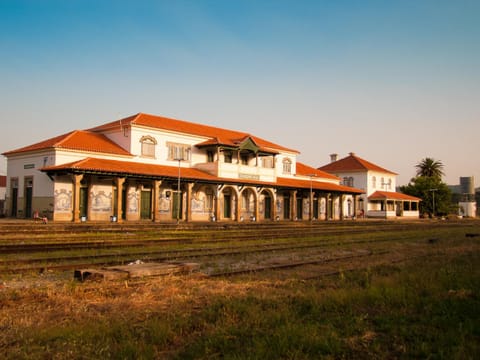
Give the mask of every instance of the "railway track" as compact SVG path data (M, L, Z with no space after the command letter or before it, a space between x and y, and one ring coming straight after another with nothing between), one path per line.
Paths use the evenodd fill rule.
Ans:
M287 254L323 252L327 249L342 249L354 246L386 246L392 242L409 241L409 237L401 236L401 238L385 238L346 240L339 242L338 240L279 244L279 243L243 245L234 245L223 247L212 247L197 249L169 250L161 250L157 252L142 252L124 255L118 254L108 254L85 256L51 257L22 260L10 260L0 261L0 273L43 272L57 270L72 270L82 267L119 265L139 260L147 262L196 261L202 262L205 258L213 261L217 258L222 258L239 256L250 257L264 253Z
M384 231L387 229L393 231L412 230L424 228L425 224L385 223L366 224L351 226L342 225L334 226L316 223L312 226L294 226L286 225L267 228L261 227L256 228L252 227L232 227L228 225L220 226L213 230L190 231L186 230L165 231L158 228L153 232L146 232L142 227L140 231L132 232L111 232L106 233L98 232L92 234L79 232L60 235L47 233L40 237L31 234L21 237L3 237L0 228L0 254L5 254L69 250L74 249L109 249L142 246L147 247L162 244L168 245L210 242L215 241L219 243L235 240L244 241L262 239L304 238L310 236L341 236L347 234Z
M87 256L80 255L76 256L45 257L29 259L20 259L0 260L0 273L6 269L31 271L50 269L55 268L55 263L66 262L73 262L72 266L78 266L79 262L91 259L99 260L95 265L103 265L122 262L128 262L133 261L133 258L159 262L163 261L182 260L192 259L206 257L246 254L281 251L290 251L312 249L319 249L332 246L338 243L338 241L325 241L312 243L311 241L291 244L280 244L276 243L249 245L233 245L226 247L213 247L197 249L169 250L165 250L129 253L122 256L117 253L99 254ZM384 241L390 241L390 238L383 240L378 239L372 240L354 240L344 241L341 243L344 247L352 244L361 244ZM102 259L110 259L113 257L122 257L122 260L106 261L102 261ZM29 264L42 264L38 266L27 266L23 268L20 266ZM93 264L84 262L83 264Z
M292 254L319 251L326 248L379 247L410 241L409 233L428 228L424 223L400 223L390 222L370 223L366 222L347 225L340 223L338 227L327 224L308 226L296 224L292 226L278 225L270 227L262 226L255 227L227 226L218 226L214 229L209 228L195 231L191 229L160 232L150 233L143 230L132 233L137 239L121 240L110 239L111 234L105 239L96 232L91 241L70 241L66 240L62 243L50 234L46 243L44 237L27 244L4 243L0 245L0 274L29 272L62 271L83 267L115 265L127 263L138 259L154 262L196 260L200 262L213 261L218 258L241 256L247 258L262 253ZM297 262L305 265L310 260ZM455 228L457 224L448 224L449 227ZM4 240L0 228L0 241ZM309 239L300 242L297 239Z

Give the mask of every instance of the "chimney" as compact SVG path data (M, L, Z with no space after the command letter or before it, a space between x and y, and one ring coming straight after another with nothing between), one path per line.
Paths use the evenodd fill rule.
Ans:
M350 156L354 156L357 155L353 152L350 152L349 154Z
M338 154L334 153L332 154L330 154L330 159L331 163L336 162L337 160L337 158Z

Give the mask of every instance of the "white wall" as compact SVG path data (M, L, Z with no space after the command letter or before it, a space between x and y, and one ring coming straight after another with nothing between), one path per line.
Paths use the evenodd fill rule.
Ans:
M459 202L460 211L459 215L461 215L467 217L476 217L476 202Z
M117 131L113 131L105 132L102 134L104 135L111 140L124 149L129 152L131 152L131 134L130 127L127 127L127 129L124 133L123 129L120 129L120 127Z
M279 154L275 157L275 175L278 177L291 178L295 177L296 171L296 155L297 154L293 153L284 152ZM291 173L289 174L283 172L283 163L284 159L288 159L291 160Z
M206 163L206 152L193 146L207 140L208 138L196 136L191 136L153 129L133 127L131 131L131 153L135 156L134 161L153 164L169 166L178 166L178 161L168 160L168 150L167 143L171 142L174 143L189 145L191 149L189 162L182 162L181 166L192 166L197 163ZM141 146L140 139L144 136L152 136L157 142L155 149L155 158L141 156Z
M367 197L376 191L381 191L396 192L396 175L388 173L381 172L369 171L368 174L368 186ZM374 175L376 178L376 186L374 189L372 186L372 179ZM385 185L391 179L391 186ZM381 182L383 177L383 183Z
M354 180L353 187L364 190L366 193L366 198L372 194L377 191L382 191L395 192L396 186L396 175L389 173L380 172L372 171L363 171L361 172L339 172L334 174L339 177L343 183L343 177L353 177ZM391 180L391 187L382 185L382 177L384 182L384 183L388 183L389 180ZM372 179L375 175L376 181L376 186L373 188Z
M10 192L11 177L18 178L18 196L23 198L24 180L27 177L33 177L33 196L36 197L53 196L53 181L45 174L38 170L46 166L54 165L54 158L53 150L39 154L31 155L22 154L11 157L7 160L7 193Z

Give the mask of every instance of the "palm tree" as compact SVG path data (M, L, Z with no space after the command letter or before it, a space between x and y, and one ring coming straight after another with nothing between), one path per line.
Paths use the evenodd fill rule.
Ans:
M437 161L432 158L427 157L415 166L417 170L416 175L419 176L434 178L440 179L444 175L443 168L444 166L441 161Z

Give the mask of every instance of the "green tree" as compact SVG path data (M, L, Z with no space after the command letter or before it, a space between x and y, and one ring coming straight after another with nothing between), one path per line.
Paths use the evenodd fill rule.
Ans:
M399 187L403 193L421 198L420 207L420 214L427 214L431 217L439 215L446 215L454 211L451 200L452 196L451 191L447 185L442 180L442 176L444 175L442 162L426 157L415 166L417 170L415 178L412 178L408 185Z
M416 174L418 176L441 179L445 175L443 171L444 166L441 161L438 161L432 158L427 157L421 160L416 166L417 171Z
M446 215L452 212L451 196L451 192L448 186L437 177L418 176L412 179L408 185L401 186L400 189L403 193L421 198L420 207L420 214L427 214L431 217L438 215Z

